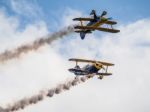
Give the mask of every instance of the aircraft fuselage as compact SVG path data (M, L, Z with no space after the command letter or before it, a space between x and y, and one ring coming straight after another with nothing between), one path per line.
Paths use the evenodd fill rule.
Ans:
M102 18L98 17L100 18L94 19L94 20L89 22L86 26L97 27L98 27L103 24L105 23L101 21L107 21L107 19L106 18ZM86 38L85 37L86 33L90 33L91 31L95 31L93 30L84 30L81 32L80 33L81 40L82 39Z
M91 74L96 73L101 69L99 66L100 65L94 64L92 65L87 65L82 68L81 68L78 66L77 66L74 68L69 69L69 71L74 73L76 75L87 75Z

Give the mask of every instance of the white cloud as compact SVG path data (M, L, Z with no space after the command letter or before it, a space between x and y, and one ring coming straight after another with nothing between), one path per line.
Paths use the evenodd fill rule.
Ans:
M76 17L81 17L79 16L83 15L83 13L79 11L68 8L65 9L61 22L63 24L60 26L68 26L76 23L74 22L76 21L71 20L74 19Z
M11 101L13 101L21 98L27 96L35 94L38 91L44 88L51 87L60 82L66 80L67 76L68 78L67 71L67 67L62 63L64 62L61 57L57 54L56 55L55 51L48 46L45 46L37 51L37 53L32 52L26 55L27 56L21 55L23 56L19 59L15 59L7 62L8 63L2 64L1 62L0 70L1 76L0 81L1 83L0 88L2 92L0 97L1 101L0 104L4 105L5 104ZM48 32L47 28L44 22L37 23L26 26L26 27L23 31L17 30L19 21L15 18L11 17L6 17L1 11L0 16L1 26L0 31L0 35L3 35L3 37L0 37L1 43L1 49L0 51L2 52L6 49L12 49L22 44L29 43L34 40L47 34ZM58 72L58 68L62 68L59 70Z
M43 111L47 112L51 111L56 112L62 111L63 112L83 112L81 111L91 112L92 111L97 112L101 111L106 112L114 112L118 111L125 112L132 112L134 111L139 112L143 111L145 112L149 112L150 94L149 84L150 75L149 67L150 65L150 46L141 46L140 43L146 42L150 42L150 35L149 31L150 27L150 20L146 19L144 20L140 20L134 23L128 25L120 26L121 33L115 34L109 34L107 33L101 37L98 35L91 34L86 36L85 40L81 40L78 34L69 36L65 39L54 43L52 48L46 46L42 48L35 53L30 53L20 59L13 60L4 65L0 65L0 87L1 91L0 100L0 104L5 104L5 103L22 97L34 93L44 87L48 87L54 85L60 81L64 81L68 77L73 76L67 72L67 68L70 67L71 63L67 62L66 58L75 57L103 60L108 61L115 63L115 65L111 70L113 73L113 75L109 77L104 77L104 80L97 80L96 78L92 79L85 83L75 87L68 91L54 97L46 100L36 105L28 107L21 112L29 112L34 111L39 112ZM41 36L47 33L46 25L41 25L41 31L37 25L32 25L24 30L26 31L19 32L16 30L18 22L11 27L11 22L9 22L10 17L7 17L0 13L0 21L4 22L3 26L6 27L0 29L1 35L12 34L9 36L4 36L7 38L12 36L16 37L18 33L22 36L22 42L29 42L28 37L35 39L35 36ZM5 45L5 49L9 45L14 46L11 41L4 41L4 38L0 38L4 42L8 45L2 44L1 46ZM69 18L74 16L68 14L66 18L69 16ZM18 40L18 38L14 38L14 42ZM42 33L37 34L40 30ZM78 11L77 15L81 13ZM71 24L69 22L64 24ZM101 34L102 32L96 33ZM4 25L8 25L8 27ZM65 42L65 44L61 42Z
M100 37L94 34L86 36L85 40L81 41L79 35L71 36L68 38L72 38L66 41L65 46L63 44L56 47L59 52L63 52L64 57L78 57L83 58L96 59L108 61L115 63L115 66L111 69L114 75L113 76L104 78L104 80L100 82L98 80L94 80L89 83L87 83L84 87L78 88L74 91L69 94L71 94L69 98L68 97L66 102L65 93L61 98L63 99L56 99L58 100L56 105L57 111L63 110L68 111L93 111L97 112L101 111L108 112L120 111L122 112L129 111L127 112L138 111L136 112L144 111L149 112L149 105L148 107L150 97L149 93L150 91L149 86L150 73L149 69L150 63L150 47L141 45L140 43L146 42L150 41L149 27L150 21L149 19L144 19L128 25L120 26L121 33L115 34L107 34ZM66 103L62 105L62 102L65 100ZM75 98L78 94L79 98ZM63 107L66 106L66 108Z
M30 1L26 0L10 0L11 8L12 6L13 11L20 15L31 18L42 18L44 16L43 13L42 9L41 8L35 0L28 0Z
M0 52L4 51L5 49L9 49L14 48L18 46L29 42L30 40L30 42L36 39L37 38L39 38L44 35L48 33L47 27L45 23L42 21L40 21L36 23L30 25L30 24L25 27L24 30L18 30L19 27L21 23L20 22L19 20L18 22L18 18L11 16L13 17L6 16L1 10L0 13L0 21L1 21L0 25L4 27L0 27L0 32L1 38L0 36L1 41L0 48Z

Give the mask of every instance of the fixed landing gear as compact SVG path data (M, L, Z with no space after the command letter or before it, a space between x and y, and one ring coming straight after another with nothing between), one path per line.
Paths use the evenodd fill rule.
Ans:
M99 75L98 78L99 79L103 80L101 79L103 79L103 75Z
M94 76L95 75L91 74L87 76L89 78L93 78Z

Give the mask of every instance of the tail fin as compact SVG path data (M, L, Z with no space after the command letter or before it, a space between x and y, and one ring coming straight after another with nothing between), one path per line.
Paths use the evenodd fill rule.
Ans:
M86 33L84 32L80 32L80 36L82 40L85 38Z

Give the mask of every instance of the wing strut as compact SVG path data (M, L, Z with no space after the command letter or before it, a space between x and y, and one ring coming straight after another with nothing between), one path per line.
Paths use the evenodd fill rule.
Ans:
M107 65L106 68L106 72L107 74L108 67Z
M77 67L78 63L76 60L76 65Z

